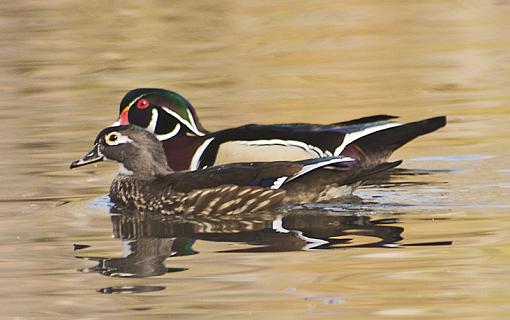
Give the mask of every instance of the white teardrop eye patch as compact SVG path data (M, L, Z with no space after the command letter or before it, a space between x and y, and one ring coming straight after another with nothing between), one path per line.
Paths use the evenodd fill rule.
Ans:
M109 132L105 137L105 141L108 145L112 146L117 145L124 143L132 142L132 141L129 137L121 135L119 132Z

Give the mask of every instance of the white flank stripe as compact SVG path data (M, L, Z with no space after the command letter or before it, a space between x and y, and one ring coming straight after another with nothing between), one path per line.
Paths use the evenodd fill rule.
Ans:
M191 123L180 116L180 115L166 107L162 107L163 110L169 114L174 117L182 123L187 127L194 133L199 136L204 136L205 134L198 130L194 121L195 120L191 120L194 122L192 123ZM193 119L193 118L192 117L190 118Z
M181 129L181 125L178 123L172 131L166 134L162 134L158 135L155 136L159 139L157 140L163 141L171 138L177 134L180 130Z
M276 145L291 146L298 147L308 152L315 157L322 157L327 156L324 151L319 148L305 143L300 141L292 140L272 139L267 140L255 140L251 141L245 140L239 140L240 143L248 145L257 145L261 146L268 145Z
M363 130L350 133L349 133L345 136L343 141L341 145L335 149L334 155L337 156L341 154L341 153L345 148L345 147L354 141L373 133L379 131L389 128L398 126L402 126L401 125L400 123L388 123L381 125L367 128Z
M201 157L208 146L214 139L215 138L210 138L206 140L197 148L197 149L192 159L189 170L197 170Z

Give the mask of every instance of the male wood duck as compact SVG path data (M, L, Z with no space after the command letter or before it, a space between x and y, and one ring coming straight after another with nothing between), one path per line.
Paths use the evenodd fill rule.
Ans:
M203 128L193 107L189 101L177 93L163 89L151 88L140 88L128 92L121 101L119 120L112 125L135 124L155 134L163 145L169 166L174 170L197 170L223 163L258 161L299 160L319 157L338 156L347 156L356 160L364 167L370 167L384 162L395 150L417 137L437 130L446 124L446 117L442 116L404 124L394 122L395 116L378 115L327 125L321 125L301 123L294 124L258 125L253 124L212 132L207 131Z
M250 213L284 205L307 202L324 201L344 195L366 178L376 173L388 170L400 164L401 161L386 163L367 169L352 167L353 159L343 156L311 159L292 162L261 162L228 164L195 171L185 171L175 172L168 166L161 142L151 133L136 125L107 127L98 134L93 149L83 157L70 165L73 168L107 159L121 163L119 174L113 181L110 190L110 198L118 208L133 209L145 212L157 212L167 214L229 214Z

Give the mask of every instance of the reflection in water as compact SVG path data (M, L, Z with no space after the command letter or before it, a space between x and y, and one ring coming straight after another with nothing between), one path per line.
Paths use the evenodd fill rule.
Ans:
M231 249L224 249L220 252L275 252L309 250L340 249L369 247L390 248L414 246L451 245L451 241L404 244L400 243L404 229L397 218L373 218L387 209L387 204L383 205L355 196L344 199L346 204L331 203L313 204L295 206L284 211L270 212L255 215L227 216L188 216L184 217L169 215L147 214L136 212L126 212L110 206L109 198L102 197L100 203L103 208L106 202L110 211L114 238L122 240L122 257L78 257L97 262L96 266L81 271L93 272L112 277L146 277L159 276L167 273L186 271L188 268L168 268L165 264L167 258L197 254L193 247L196 240L202 240L216 242L241 243L248 245ZM406 169L395 170L392 176L382 175L367 184L385 189L394 183L396 187L399 182L391 178L399 175L408 176L424 176L435 173L424 170L419 171ZM129 286L98 289L102 293L126 293L151 291L155 288L135 288ZM431 185L428 181L416 181L408 182L420 185ZM87 245L75 244L75 250L86 249ZM392 215L399 213L393 210Z
M165 287L161 286L117 286L113 287L108 287L102 288L98 290L99 293L108 294L116 294L137 293L144 293L149 292L160 291L165 289Z
M413 186L436 185L442 185L447 184L447 181L435 180L437 181L430 181L430 179L424 180L420 180L419 177L423 177L440 174L452 174L462 172L459 170L455 170L447 169L449 170L437 169L418 169L396 168L391 170L390 174L380 175L376 175L370 178L364 185L367 186L387 188L395 186ZM418 179L410 180L413 177Z
M107 276L118 277L145 277L161 275L170 272L178 272L188 270L184 268L166 268L164 262L166 258L172 255L172 252L185 252L190 255L191 247L186 239L150 238L142 238L133 241L129 240L123 241L123 256L119 258L99 257L87 257L88 260L95 261L99 263L94 267L82 270L84 272L96 272Z
M222 252L265 252L364 247L397 247L409 244L398 244L402 239L403 227L397 226L398 218L374 219L368 216L341 215L327 214L323 211L309 210L284 214L278 213L267 213L263 215L230 217L207 217L185 218L166 215L148 215L137 213L112 214L113 235L123 241L123 256L119 258L101 257L88 257L86 259L99 262L96 266L82 271L99 273L103 275L115 277L147 277L161 275L170 272L178 272L188 270L184 268L167 268L164 263L167 258L196 254L192 247L196 240L244 243L251 246L247 248L228 250ZM134 290L105 288L99 291L104 293L121 292L126 293ZM440 245L451 244L450 242L422 244L424 245Z
M195 239L219 242L239 242L248 244L254 247L229 251L269 252L274 251L289 251L333 248L343 245L352 247L369 246L380 246L402 240L401 234L404 228L388 225L397 223L396 219L373 220L366 216L347 216L329 215L322 212L307 212L305 213L291 213L284 215L275 213L262 215L219 218L215 217L178 218L171 216L157 215L125 214L112 216L113 229L115 237L125 240L139 241L140 240L169 238L184 239ZM190 247L184 246L180 248L174 248L177 254L182 255L189 254ZM367 243L359 244L352 240L356 237L371 238Z

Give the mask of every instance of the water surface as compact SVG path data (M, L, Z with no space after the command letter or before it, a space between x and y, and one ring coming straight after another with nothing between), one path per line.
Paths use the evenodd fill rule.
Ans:
M51 2L21 1L0 3L0 52L1 120L0 169L0 275L3 289L0 293L0 309L5 319L202 319L286 319L396 319L475 319L504 318L510 311L509 167L510 77L510 1L445 2L441 1L343 1L337 4L327 1L215 1L86 2L56 0ZM151 86L168 88L184 95L195 105L205 127L212 130L248 123L307 122L327 123L379 113L400 115L405 122L443 114L450 118L446 128L410 143L392 156L406 161L390 178L373 181L342 202L295 207L288 215L229 221L160 221L148 217L111 215L99 198L106 193L117 166L106 164L70 171L68 164L88 150L98 130L115 120L119 101L128 89Z

